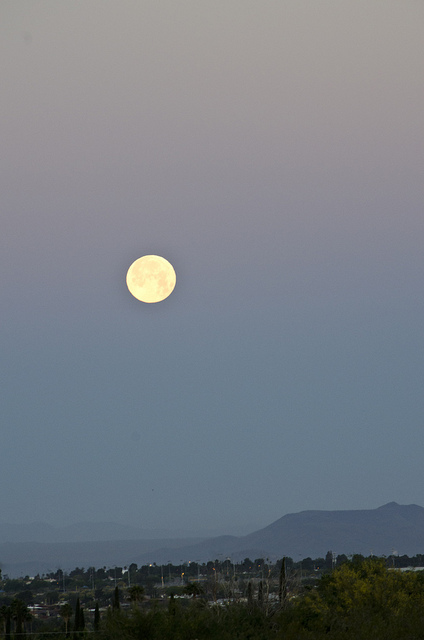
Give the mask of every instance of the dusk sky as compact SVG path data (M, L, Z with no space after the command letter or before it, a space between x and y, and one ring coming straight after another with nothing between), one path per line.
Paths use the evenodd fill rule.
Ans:
M58 526L84 521L114 521L156 529L248 533L289 513L309 509L369 509L391 501L424 505L424 2L409 0L2 0L0 8L0 98L1 190L0 277L1 377L0 522L11 523L44 521ZM158 254L173 263L178 281L170 297L156 305L139 302L127 291L126 271L143 254Z

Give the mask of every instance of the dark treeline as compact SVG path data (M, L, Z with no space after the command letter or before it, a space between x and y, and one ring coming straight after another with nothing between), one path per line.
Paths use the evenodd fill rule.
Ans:
M202 564L196 563L119 567L95 569L77 568L65 575L61 570L39 576L10 580L5 575L0 582L0 640L15 640L26 638L42 639L50 637L79 639L95 637L101 640L231 640L235 639L266 640L273 638L283 640L334 639L347 640L376 639L387 640L424 638L424 571L414 571L415 567L424 567L424 555L381 558L338 555L328 552L325 557L294 562L290 557L271 564L267 559L246 560L235 564L229 559Z
M184 562L175 565L171 563L159 565L155 563L138 567L135 562L127 566L104 567L100 568L90 567L86 569L77 567L69 572L64 572L60 568L53 572L35 576L34 580L54 580L60 588L74 587L82 583L89 587L96 583L107 581L115 582L123 580L129 584L146 584L179 579L186 581L190 578L195 578L199 576L214 575L216 571L224 576L234 572L237 576L245 574L260 576L271 570L278 573L282 560L272 564L269 559L260 558L253 560L246 558L241 562L233 563L230 557L223 560L217 559L206 563ZM325 557L312 558L307 557L296 562L288 556L285 560L287 570L309 572L319 574L351 560L356 562L364 560L365 556L358 554L348 556L344 554L335 555L330 550ZM413 556L403 555L391 555L386 558L387 566L394 568L417 567L424 567L424 554L417 554ZM6 574L3 580L10 585L14 583ZM30 580L26 575L24 580Z

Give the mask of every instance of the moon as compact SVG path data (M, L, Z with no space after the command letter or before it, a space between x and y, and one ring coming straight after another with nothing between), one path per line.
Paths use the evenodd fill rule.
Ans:
M139 258L132 263L127 272L126 281L127 286L131 294L137 299L146 303L157 303L167 298L173 292L176 282L176 276L174 268L165 258L155 255L147 255Z

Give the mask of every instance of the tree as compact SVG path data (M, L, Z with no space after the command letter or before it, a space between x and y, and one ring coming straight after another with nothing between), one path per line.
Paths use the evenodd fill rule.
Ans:
M128 589L129 599L133 604L135 604L141 602L144 596L144 588L141 586L137 585L133 585Z
M286 559L287 558L283 557L280 571L279 582L279 602L281 606L284 605L287 599L287 588L286 565Z
M6 605L2 605L0 608L0 621L2 625L3 629L2 630L5 635L6 633L7 622L9 619L9 628L10 626L10 609L11 608ZM10 627L9 629L9 635L10 633Z
M80 601L79 596L76 601L75 611L74 626L74 638L78 638L79 637L80 625Z
M197 596L203 594L203 590L199 584L191 582L189 582L184 588L184 592L189 595L193 597L195 600Z
M63 619L64 619L65 623L65 635L69 637L69 632L68 628L69 622L72 616L73 612L72 606L68 603L66 603L61 607L60 614Z
M117 611L120 609L120 605L119 590L117 586L116 586L114 590L114 595L113 602L112 606L113 610Z
M171 593L170 596L168 604L168 613L171 617L175 617L177 608L175 598L174 593Z
M23 637L25 630L25 623L31 619L31 614L30 614L26 605L23 601L15 598L12 602L10 609L12 618L15 622L15 634Z
M339 554L336 559L336 563L338 567L347 562L348 562L348 557L344 554Z
M325 574L318 583L318 588L309 592L295 603L291 613L291 621L283 634L286 639L300 638L357 640L373 638L373 640L391 640L403 638L422 638L422 612L424 608L424 576L414 573L405 573L387 568L384 559L370 558L362 561L358 560L344 563L329 574Z
M264 604L263 582L262 580L261 580L259 583L258 590L258 594L257 598L259 607L262 609Z
M247 601L248 609L251 610L252 610L253 606L253 592L252 583L253 582L249 581L247 589Z
M100 627L100 616L99 605L97 601L95 606L94 621L94 631L99 631Z
M45 602L47 605L56 604L59 600L59 595L58 591L50 591L45 594L44 598Z
M333 568L334 562L333 552L332 551L328 551L326 555L324 565L326 569L330 570Z
M7 611L5 629L5 640L10 640L11 636L11 613L10 606Z
M247 557L248 558L245 558L242 564L242 567L243 571L248 572L250 572L251 569L253 564L254 564L252 560L251 559Z

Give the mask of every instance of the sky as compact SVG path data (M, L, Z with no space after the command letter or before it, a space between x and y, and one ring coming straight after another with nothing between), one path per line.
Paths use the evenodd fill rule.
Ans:
M424 126L424 3L411 0L75 0L2 0L0 11L0 226L0 470L0 522L12 523L46 522L59 526L82 521L113 521L155 529L249 533L289 513L312 509L372 509L391 501L424 505L423 465L424 427ZM126 271L133 261L146 253L163 256L174 265L178 282L170 297L156 305L139 302L126 290Z

